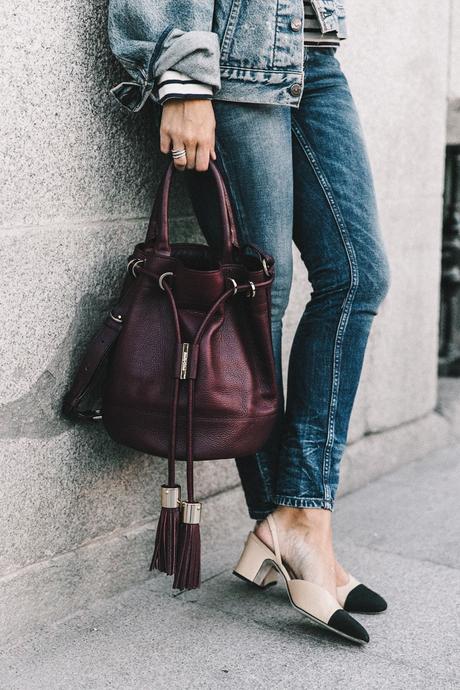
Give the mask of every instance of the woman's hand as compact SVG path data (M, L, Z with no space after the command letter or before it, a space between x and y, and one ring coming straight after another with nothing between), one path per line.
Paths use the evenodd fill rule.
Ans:
M207 171L209 164L209 157L216 161L215 144L215 117L211 99L175 99L169 99L163 104L160 128L160 149L162 153L168 154L173 149L186 149L186 155L172 160L177 170L192 169L199 171Z

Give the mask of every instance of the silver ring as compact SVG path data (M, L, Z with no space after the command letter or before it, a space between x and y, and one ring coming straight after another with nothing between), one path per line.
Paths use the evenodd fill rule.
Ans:
M164 272L159 278L159 285L162 290L165 290L163 283L164 278L169 275L174 275L173 272Z
M171 150L171 154L173 159L184 157L186 156L186 152L185 148L181 148L183 149L173 149Z
M234 287L233 291L233 295L235 295L237 292L237 287L238 287L237 283L233 278L229 277L227 277L227 280L231 281Z
M250 286L251 286L251 294L247 293L247 297L249 297L254 298L256 294L256 288L254 282L250 281L248 281Z
M115 315L112 310L110 313L110 317L115 321L118 323L122 323L122 317L119 313L119 315Z
M145 259L132 259L132 260L128 262L127 269L132 274L134 278L136 278L138 274L137 275L136 269L137 267L145 262Z

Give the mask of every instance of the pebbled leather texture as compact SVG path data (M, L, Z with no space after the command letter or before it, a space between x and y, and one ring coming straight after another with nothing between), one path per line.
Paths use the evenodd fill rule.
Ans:
M108 361L102 404L102 420L110 436L120 443L147 453L180 460L205 460L249 455L261 448L269 436L276 418L279 402L277 392L270 323L271 287L274 276L274 259L251 245L239 246L232 208L222 173L214 162L210 162L220 199L223 236L222 256L215 256L207 245L181 243L171 244L169 240L168 208L171 180L175 169L172 160L162 178L156 196L145 242L137 245L129 260L137 259L135 275L125 281L120 301L123 320L104 355ZM102 348L93 349L96 336L65 402L66 414L75 413L88 386L90 375ZM185 379L180 377L182 357L182 343L190 343ZM159 283L160 276L167 272L173 274L164 277L163 290ZM255 288L255 296L251 298L252 282Z

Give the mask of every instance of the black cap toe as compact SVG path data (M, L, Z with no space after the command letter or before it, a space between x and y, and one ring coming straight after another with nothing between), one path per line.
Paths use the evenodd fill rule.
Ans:
M369 642L369 636L365 628L344 610L339 608L331 617L328 622L329 626L355 639L365 642Z
M347 611L353 613L377 613L386 610L387 606L387 602L378 594L361 583L354 588L349 593L343 607Z

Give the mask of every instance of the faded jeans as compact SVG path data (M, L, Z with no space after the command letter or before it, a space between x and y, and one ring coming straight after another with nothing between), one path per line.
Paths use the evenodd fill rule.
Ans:
M390 269L378 222L373 181L360 123L346 78L332 48L305 49L304 75L305 85L300 108L214 100L217 163L228 181L241 242L253 242L275 257L275 278L272 288L272 336L282 409L269 441L255 455L235 458L251 518L262 519L277 506L333 508L339 480L339 465L345 449L350 417L361 373L364 354L372 322L389 287ZM283 392L281 358L282 321L288 302L292 277L292 239L298 247L313 291L298 324L290 353L286 400ZM186 170L185 177L202 231L211 246L220 247L218 208L211 173Z

